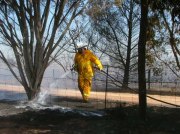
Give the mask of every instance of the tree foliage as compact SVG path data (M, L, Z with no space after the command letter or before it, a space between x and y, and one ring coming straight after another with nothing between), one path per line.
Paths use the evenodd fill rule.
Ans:
M137 48L139 20L139 6L132 0L128 0L123 2L120 6L116 2L110 1L94 1L93 5L88 12L90 16L92 24L94 28L99 34L101 38L101 43L98 43L100 44L95 46L102 52L110 58L110 61L116 69L116 71L118 67L118 70L116 74L120 76L119 79L123 81L123 87L127 87L128 86L129 76L131 71L137 69ZM93 15L90 13L94 12L95 11ZM125 74L122 76L120 75Z
M169 68L175 72L180 69L180 60L179 62L180 51L179 47L180 39L179 35L180 31L180 4L178 0L172 0L174 1L168 0L154 0L149 2L151 11L149 15L150 17L149 25L148 27L150 35L148 39L149 40L147 44L148 44L149 48L152 48L153 51L157 58L162 62L166 64ZM167 55L162 57L161 56L161 55ZM162 58L165 57L167 58Z

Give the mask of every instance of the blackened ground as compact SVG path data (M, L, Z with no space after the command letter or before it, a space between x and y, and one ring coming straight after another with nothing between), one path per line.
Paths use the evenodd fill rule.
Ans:
M169 108L155 107L151 107L147 109L147 117L146 121L139 120L138 107L136 106L132 106L130 107L119 107L105 110L101 110L107 114L101 117L97 116L85 116L76 112L68 111L70 112L63 112L57 109L54 110L50 109L41 110L35 111L29 110L21 112L7 116L0 116L0 134L59 134L179 134L180 130L180 109L176 108L175 109ZM6 104L2 102L1 104L8 105L8 103Z

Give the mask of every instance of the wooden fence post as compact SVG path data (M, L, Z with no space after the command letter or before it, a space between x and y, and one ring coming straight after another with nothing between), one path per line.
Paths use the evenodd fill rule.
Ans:
M106 83L105 96L105 110L107 106L107 94L108 82L108 70L109 66L107 64L106 77Z

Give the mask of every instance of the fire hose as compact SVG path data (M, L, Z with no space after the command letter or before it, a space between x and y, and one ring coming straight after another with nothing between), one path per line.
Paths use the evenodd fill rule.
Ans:
M123 83L119 81L115 78L103 70L99 70L99 68L95 67L94 66L95 70L97 70L102 73L106 75L110 78L116 82L120 83L121 84ZM167 104L172 106L179 107L180 107L180 105L178 105L171 103L158 99L155 98L148 95L145 96L147 97L154 100ZM126 88L135 92L136 93L140 93L138 91L129 87ZM72 72L74 69L74 65L71 69Z

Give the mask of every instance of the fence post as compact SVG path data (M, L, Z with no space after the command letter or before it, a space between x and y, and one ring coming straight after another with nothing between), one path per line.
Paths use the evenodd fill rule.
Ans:
M148 73L148 89L150 89L150 82L151 74L151 70L149 68Z
M55 77L54 68L53 71L53 80Z
M106 77L106 83L105 96L105 108L106 110L107 102L107 94L108 82L108 68L109 66L107 64Z

